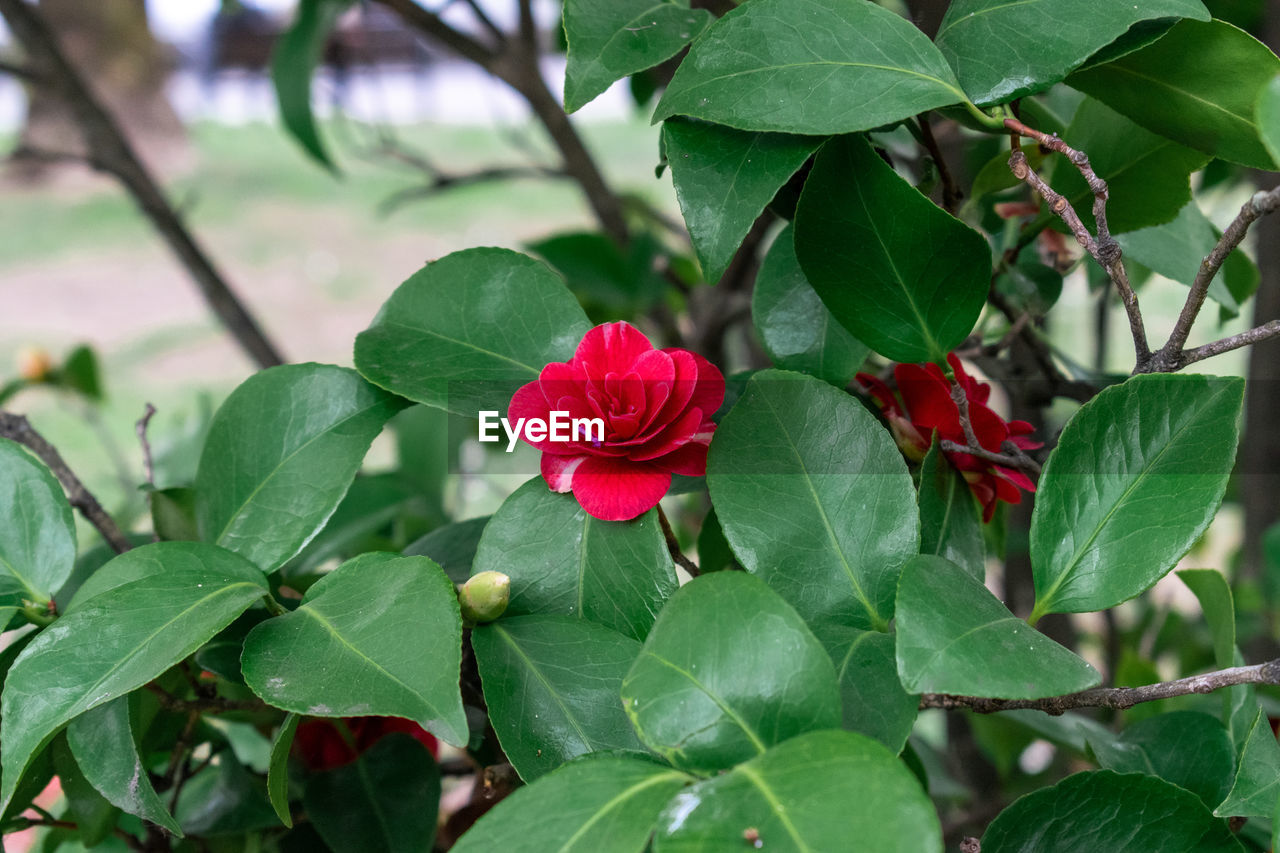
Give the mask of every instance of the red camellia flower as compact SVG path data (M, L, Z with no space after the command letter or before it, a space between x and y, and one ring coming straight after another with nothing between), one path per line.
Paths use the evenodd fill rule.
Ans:
M298 726L291 751L309 771L316 772L336 768L352 762L384 736L396 732L408 734L426 746L433 756L437 758L439 746L436 738L411 720L393 717L366 716L343 719L355 744L349 743L334 720L316 719L304 721Z
M707 447L715 426L710 417L723 403L725 384L721 372L705 358L680 348L656 349L641 332L626 322L616 322L595 327L584 336L570 362L546 364L537 380L516 390L509 407L509 419L536 418L549 422L552 412L566 412L571 419L601 419L604 436L579 431L567 441L526 441L542 451L541 474L553 492L572 492L585 511L597 519L616 521L632 519L655 506L667 492L674 472L695 477L705 473Z
M895 377L903 403L901 407L890 388L876 377L863 373L857 374L857 381L865 387L880 406L900 447L907 456L916 461L923 459L935 430L941 438L962 445L967 444L950 384L938 366L931 363L926 365L900 364L895 367ZM980 446L993 452L1002 452L1005 440L1024 450L1040 448L1042 444L1027 438L1034 428L1025 421L1005 421L987 406L991 386L968 376L956 355L948 354L947 360L967 398L971 424ZM1020 488L1034 493L1035 485L1025 474L967 453L947 452L946 457L961 473L982 505L984 522L991 520L998 500L1017 505L1021 500Z

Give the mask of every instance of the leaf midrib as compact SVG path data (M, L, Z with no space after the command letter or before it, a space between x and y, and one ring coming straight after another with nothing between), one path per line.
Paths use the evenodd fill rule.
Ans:
M578 735L584 745L595 749L597 744L585 731L576 717L565 704L558 692L535 663L514 640L509 633L498 624L494 624L492 628L512 650L519 659L547 692L563 714L566 720Z
M649 656L661 664L683 676L693 685L716 704L747 736L759 754L764 754L767 750L767 746L757 733L746 722L737 711L732 708L725 700L709 688L690 672L677 664L650 650L646 649L641 651L641 656Z
M628 787L605 803L569 837L559 849L559 853L565 853L572 850L574 844L608 813L626 801L646 789L671 780L684 780L688 778L686 774L676 771L669 771L652 776L645 780Z

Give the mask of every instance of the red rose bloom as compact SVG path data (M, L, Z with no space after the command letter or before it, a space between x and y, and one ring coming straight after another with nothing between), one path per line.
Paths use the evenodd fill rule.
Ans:
M679 348L656 349L641 332L626 322L616 322L595 327L584 336L570 362L546 364L537 380L516 390L509 407L509 419L536 418L549 422L552 411L567 412L572 419L602 419L604 436L579 434L566 441L528 442L542 451L541 472L550 489L562 493L571 491L585 511L597 519L616 521L632 519L654 507L668 491L673 473L699 477L705 473L707 447L715 427L710 417L723 403L725 384L720 371L703 357Z
M904 405L900 407L893 393L883 381L861 372L855 377L879 404L900 447L909 458L919 461L928 449L931 435L936 431L941 438L964 446L967 442L950 385L938 365L930 363L926 365L900 364L895 367L895 377ZM991 452L1002 452L1005 440L1024 450L1040 448L1042 444L1027 437L1034 429L1028 422L1016 420L1007 422L987 406L991 387L968 376L956 355L948 354L947 359L968 401L971 425L980 445ZM1025 474L967 453L945 452L947 459L959 470L982 505L984 523L991 520L998 500L1017 505L1021 500L1020 488L1034 493L1035 485Z
M350 744L334 720L316 719L304 721L298 726L291 751L309 771L315 772L332 769L348 764L369 749L384 736L396 732L409 734L424 745L435 758L438 754L438 743L435 737L411 720L393 717L366 716L343 719L355 744Z

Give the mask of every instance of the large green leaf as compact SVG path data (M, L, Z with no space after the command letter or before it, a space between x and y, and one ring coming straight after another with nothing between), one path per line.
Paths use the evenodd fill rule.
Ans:
M402 717L413 720L449 744L463 746L469 737L458 685L461 654L461 620L454 587L436 564L424 557L406 557L383 553L366 553L347 562L310 587L297 610L261 623L247 636L241 662L247 685L266 702L294 713L328 717L373 715Z
M562 614L597 622L640 641L645 638L664 602L678 586L674 568L655 509L630 522L601 521L588 515L571 495L551 492L540 476L525 483L505 501L486 526L472 566L472 575L493 569L511 577L511 597L506 614Z
M441 783L438 765L424 745L405 733L392 733L382 738L350 764L316 774L309 780L303 796L304 809L330 851L334 853L420 853L431 850L436 829Z
M406 403L370 385L352 370L329 365L303 364L274 367L250 377L229 396L212 420L196 478L196 513L202 538L243 555L266 571L273 571L300 551L322 528L347 491L371 443L387 420Z
M153 787L148 771L141 761L131 727L128 696L121 696L86 712L72 720L67 729L68 743L79 767L89 782L109 801L120 809L163 827L175 835L182 836L180 828Z
M984 305L991 273L991 251L984 237L941 209L894 172L862 138L847 137L830 140L820 151L796 209L795 250L806 276L837 320L857 338L888 359L903 362L940 361L969 335Z
M1173 711L1142 720L1128 727L1116 738L1091 739L1089 744L1101 767L1121 773L1144 773L1156 776L1195 793L1211 809L1219 804L1230 788L1235 768L1235 751L1227 732L1220 721L1211 715L1193 711Z
M822 731L796 737L722 775L700 783L675 796L663 814L655 840L655 853L710 853L754 847L745 832L751 829L761 849L783 853L852 850L896 853L941 853L941 831L935 809L909 769L879 743L852 732Z
M0 625L5 624L24 600L36 603L48 602L71 575L76 556L76 534L70 506L59 484L47 468L14 442L0 437Z
M1111 233L1118 234L1169 222L1192 200L1189 175L1203 167L1210 159L1208 155L1148 131L1096 99L1089 98L1082 103L1063 138L1075 148L1088 153L1094 172L1108 183L1107 223ZM1097 229L1092 210L1094 197L1081 173L1063 157L1055 166L1053 184L1064 195L1089 229Z
M481 536L491 516L484 516L442 526L423 536L406 547L402 553L406 556L426 556L439 564L449 578L457 584L465 583L471 573L471 569Z
M1215 808L1214 813L1222 817L1249 816L1271 818L1280 797L1280 748L1265 711L1259 708L1243 745L1231 790L1223 802Z
M963 568L980 582L985 578L985 540L978 506L968 484L942 453L938 443L933 443L921 464L918 501L921 539L920 554L942 557Z
M844 729L860 733L878 740L896 754L903 749L917 716L919 696L904 689L898 675L895 654L895 637L890 633L826 626L821 638L836 664L842 701Z
M1208 569L1187 569L1177 571L1177 575L1198 599L1213 637L1215 663L1220 668L1228 668L1235 665L1235 619L1233 599L1229 583L1221 572Z
M1276 76L1260 91L1255 109L1255 116L1261 139L1274 163L1280 163L1280 76Z
M583 754L616 749L643 751L619 702L621 682L640 651L640 642L596 624L562 616L542 615L503 619L474 629L472 638L492 725L510 762L525 781L530 781Z
M614 81L664 62L699 35L713 18L707 9L690 9L689 0L566 0L563 20L567 46L564 93L565 110L572 113L606 90Z
M66 803L64 818L68 818L76 828L76 834L86 849L95 849L101 844L120 818L120 810L106 799L87 779L68 746L64 732L56 736L50 745L49 751L62 795Z
M707 282L719 281L755 220L778 192L823 142L821 138L772 133L749 133L718 125L675 118L664 123L663 136L677 198Z
M889 433L859 402L815 378L779 371L764 371L753 375L743 396L721 423L710 447L707 481L720 523L739 561L785 597L810 624L831 623L850 627L883 630L891 619L899 569L919 548L916 494L905 464Z
M1040 479L1030 535L1030 552L1037 598L1031 621L1046 613L1094 611L1111 607L1146 590L1171 569L1206 529L1222 498L1236 453L1244 380L1193 375L1141 375L1106 389L1083 407L1069 421Z
M354 358L357 369L372 382L413 400L475 418L479 410L504 410L516 388L537 378L543 366L553 361L568 361L590 324L563 281L544 264L507 249L477 248L456 252L429 264L401 284L379 311L371 326L356 337Z
M1092 0L955 0L949 6L935 40L943 55L950 61L964 90L978 104L1003 103L1048 88L1089 59L1093 54L1126 33L1136 23L1153 19L1186 17L1209 21L1209 13L1199 0L1145 0L1141 3L1103 2Z
M276 42L271 61L271 75L279 104L282 124L289 133L314 160L332 171L336 169L317 128L311 106L312 76L328 38L339 17L352 5L352 0L300 0L295 20Z
M691 780L687 775L650 761L632 757L600 756L580 759L513 793L485 815L452 848L453 853L489 853L502 850L534 850L564 853L640 853L646 849L659 813L668 800Z
M0 789L0 813L7 807L25 767L42 745L67 722L84 712L138 688L196 650L268 591L265 578L257 568L232 552L203 543L158 543L131 550L111 561L117 563L155 558L165 566L165 572L147 575L96 595L62 616L28 645L10 670L0 700L0 765L4 773Z
M1083 842L1088 849L1116 853L1243 853L1243 849L1222 820L1217 820L1195 794L1150 775L1120 774L1105 770L1074 774L1056 785L1025 795L1008 807L991 823L982 839L982 853L1079 853Z
M684 114L745 130L827 135L867 130L896 122L932 108L959 103L966 99L949 66L933 44L908 21L877 5L856 0L754 0L731 11L707 29L684 59L657 107L654 120Z
M1280 58L1246 32L1222 21L1183 20L1153 44L1105 64L1081 71L1068 78L1068 84L1098 99L1149 130L1216 157L1244 165L1267 169L1277 168L1260 138L1254 109L1262 90L1280 71Z
M765 349L777 367L810 374L842 388L850 382L870 352L869 348L855 338L835 320L801 270L795 252L793 227L789 226L779 233L759 269L752 295L752 311L753 321Z
M1100 676L1088 663L1017 618L972 574L940 556L918 556L906 564L899 584L896 612L898 672L907 691L971 695L1009 699L1029 699L1075 692L1100 684Z
M622 685L623 704L643 743L681 769L708 772L727 768L795 735L840 724L840 697L832 661L798 614L757 578L743 572L719 572L695 578L672 596Z

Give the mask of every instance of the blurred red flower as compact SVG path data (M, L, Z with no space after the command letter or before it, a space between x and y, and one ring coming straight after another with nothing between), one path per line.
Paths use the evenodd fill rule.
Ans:
M438 743L435 737L411 720L394 717L367 716L347 718L341 720L347 727L355 744L349 742L334 719L313 719L304 721L298 726L292 747L292 753L308 770L315 772L340 767L353 761L386 735L397 732L408 734L426 746L434 758L438 756Z

